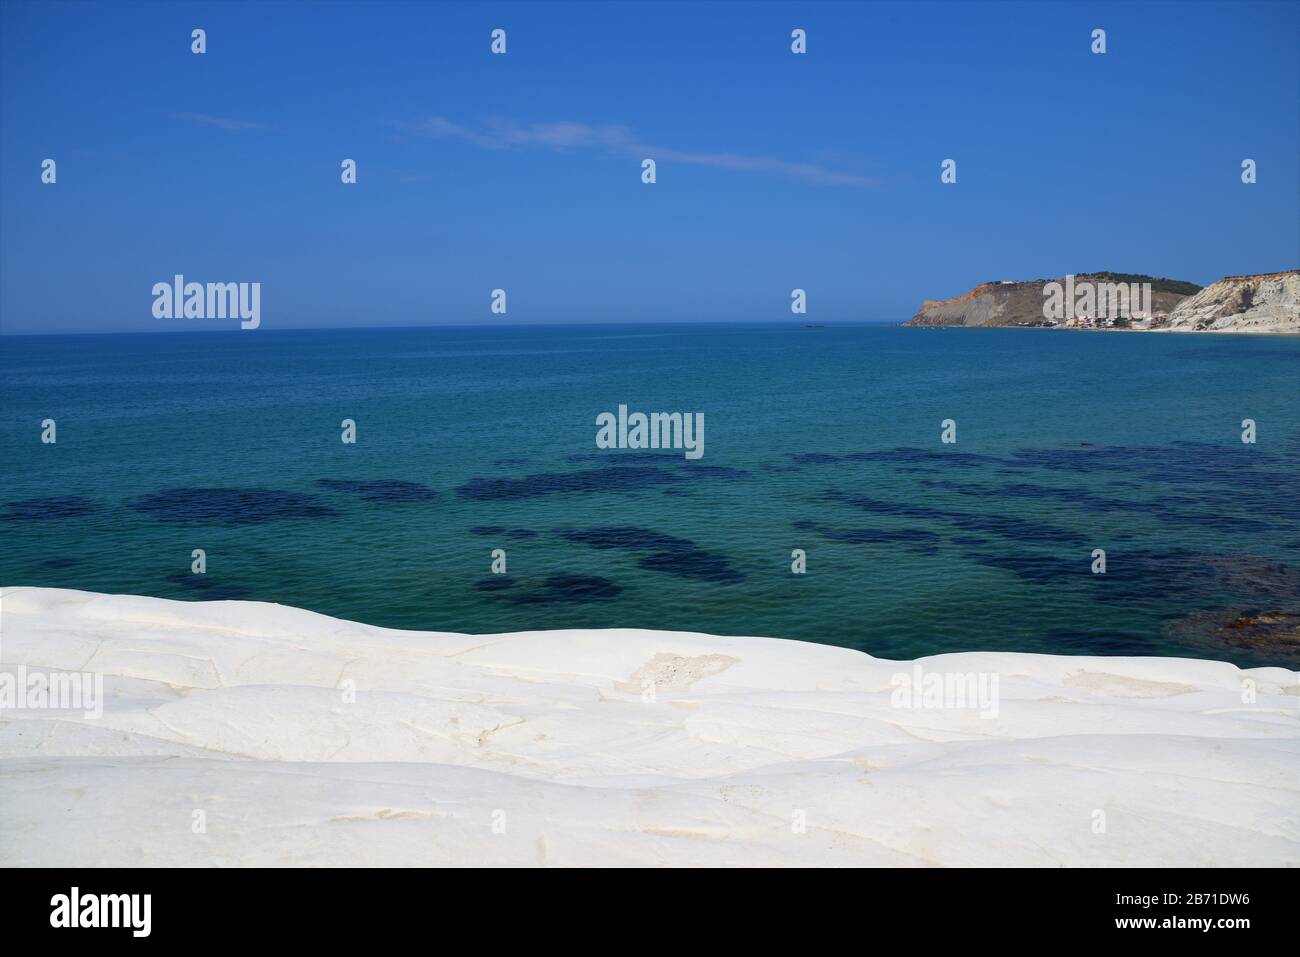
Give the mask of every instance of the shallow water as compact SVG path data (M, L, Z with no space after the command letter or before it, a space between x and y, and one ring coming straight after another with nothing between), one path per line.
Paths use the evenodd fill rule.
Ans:
M830 326L788 325L500 327L3 338L3 395L0 581L191 599L245 598L281 602L380 625L477 633L567 627L647 627L794 638L846 645L891 658L984 649L1057 653L1174 654L1254 664L1300 665L1296 644L1247 640L1237 617L1300 610L1300 339ZM633 410L705 413L705 456L689 462L682 453L597 450L595 417L623 403ZM509 575L490 575L491 549L507 550ZM40 421L57 419L58 444L40 443ZM791 549L806 549L808 574L791 575ZM357 420L357 444L340 442L341 419ZM958 443L940 444L940 422L955 419ZM207 574L190 574L193 548L207 551ZM1241 443L1242 419L1258 422L1258 444ZM1107 574L1091 574L1092 549L1106 549Z

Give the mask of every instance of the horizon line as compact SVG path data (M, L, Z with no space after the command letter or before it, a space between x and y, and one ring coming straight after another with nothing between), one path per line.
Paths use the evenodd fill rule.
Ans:
M485 328L510 329L587 326L665 326L710 325L887 326L900 325L907 320L884 320L868 319L808 321L802 318L791 321L787 319L641 320L622 321L600 320L583 320L498 323L488 320L484 324L454 323L367 326L298 326L279 328L263 326L256 330L244 330L239 327L144 330L133 329L17 332L0 329L0 338L88 336L107 335L174 335L219 334L260 331L281 333L331 331L369 331L435 329L464 329L481 330ZM212 320L194 320L199 323Z

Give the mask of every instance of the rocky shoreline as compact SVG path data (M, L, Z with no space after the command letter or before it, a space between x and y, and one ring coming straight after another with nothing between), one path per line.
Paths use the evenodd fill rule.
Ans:
M0 720L0 808L5 808L2 866L986 866L1294 866L1300 863L1295 672L1275 667L1244 669L1212 660L971 652L897 661L807 642L627 629L476 635L390 630L257 601L185 602L44 588L6 588L0 594L5 626L0 672L61 679L51 690L86 675L97 681L96 708L40 706L26 697ZM1238 616L1212 625L1245 635L1263 622Z

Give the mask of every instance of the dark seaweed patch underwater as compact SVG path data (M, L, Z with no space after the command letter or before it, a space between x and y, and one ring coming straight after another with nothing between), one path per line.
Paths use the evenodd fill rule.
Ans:
M732 567L727 556L701 548L694 542L648 529L627 526L581 529L562 529L557 534L566 541L583 544L599 549L616 549L650 553L638 555L637 564L642 568L699 581L719 583L731 583L743 580L744 575Z
M82 496L50 496L33 498L7 503L2 517L8 521L30 521L37 522L52 519L67 519L84 517L99 511L101 507L97 502Z
M132 508L157 520L169 522L242 525L290 519L320 518L333 517L340 514L311 495L296 492L254 488L174 488L151 493L130 502Z
M317 485L330 490L348 492L368 502L385 503L400 503L426 501L435 497L434 491L423 484L401 480L343 480L323 478L317 480Z

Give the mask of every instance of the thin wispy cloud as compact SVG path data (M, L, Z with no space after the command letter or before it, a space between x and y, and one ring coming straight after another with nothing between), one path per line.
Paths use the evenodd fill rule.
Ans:
M242 120L195 113L174 114L174 118L202 125L211 126L232 133L269 129L268 125Z
M443 117L433 117L420 123L402 124L401 128L409 134L435 138L463 140L487 149L506 149L518 147L540 147L562 151L587 149L654 158L657 162L666 161L732 171L766 173L786 176L817 184L869 188L881 185L877 178L839 171L812 162L794 162L765 156L674 149L642 142L630 128L617 125L593 125L570 121L523 124L501 119L490 119L478 127L457 124Z

